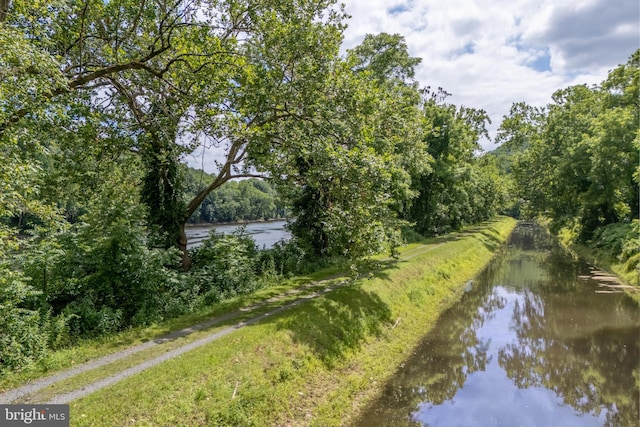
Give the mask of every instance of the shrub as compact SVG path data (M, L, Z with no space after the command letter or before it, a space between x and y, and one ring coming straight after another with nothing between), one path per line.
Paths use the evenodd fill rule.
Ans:
M412 243L416 243L421 241L425 239L425 237L416 231L413 227L406 226L401 228L401 233L402 241L407 244Z
M596 229L590 242L591 246L605 251L616 257L621 254L623 245L628 239L633 227L631 223L613 223Z
M68 332L65 318L61 316L53 318L50 313L23 307L31 298L38 297L39 292L26 283L26 278L20 273L11 271L4 266L0 266L0 373L6 370L20 370L41 358L46 352L48 348L55 348L64 344L68 338Z
M286 242L278 242L273 245L272 248L261 251L258 264L259 272L264 275L279 276L290 276L294 274L302 273L308 271L310 267L310 263L306 256L308 253L298 246L296 241L293 239Z
M621 251L617 258L626 265L625 266L627 272L637 270L640 263L640 220L637 219L632 221L630 229L624 238L621 247ZM638 271L639 275L640 271Z
M61 313L71 317L69 325L75 335L89 336L115 332L131 325L144 325L187 311L191 307L190 296L183 276L176 271L180 261L178 249L151 249L147 246L146 209L139 201L135 180L130 180L120 169L114 169L105 184L88 200L85 210L76 223L59 232L34 238L22 257L22 268L30 276L32 285L44 293L44 304L49 304L56 314Z
M640 220L635 219L630 223L615 223L604 226L596 230L592 239L590 245L595 248L606 253L610 258L615 259L624 265L625 271L630 272L638 269L640 262Z
M190 277L191 284L199 289L200 294L204 295L207 303L215 302L233 295L247 293L256 289L259 285L256 269L258 257L258 252L254 242L242 229L230 235L216 235L214 229L201 246L192 251L193 267Z

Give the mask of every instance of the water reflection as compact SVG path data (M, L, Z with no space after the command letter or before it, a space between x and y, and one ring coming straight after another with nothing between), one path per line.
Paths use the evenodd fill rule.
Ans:
M468 426L637 426L639 414L640 351L639 347L640 329L637 306L622 294L596 294L597 282L578 280L578 276L589 272L589 266L565 251L543 229L531 224L518 226L507 247L477 279L472 290L465 294L461 302L444 314L438 325L387 385L380 400L376 401L356 424L363 426L389 425Z

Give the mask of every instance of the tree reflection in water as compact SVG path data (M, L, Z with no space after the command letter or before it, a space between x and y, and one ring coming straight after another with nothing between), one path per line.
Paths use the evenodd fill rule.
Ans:
M620 317L620 300L608 311L582 310L580 298L568 301L560 295L548 295L544 298L527 291L522 299L522 303L517 302L514 308L512 320L517 339L499 350L499 364L518 388L543 387L554 392L558 398L578 412L599 417L604 412L606 426L633 426L638 424L638 383L639 373L638 326L627 322L624 315Z
M520 225L514 233L508 246L477 279L473 290L465 294L460 302L444 314L436 327L387 385L380 400L373 403L356 425L368 426L393 425L463 426L468 425L520 425L524 426L571 425L637 426L639 410L640 352L639 346L640 328L637 306L623 295L595 294L597 283L578 280L578 275L588 274L588 265L567 253L542 229L535 225Z

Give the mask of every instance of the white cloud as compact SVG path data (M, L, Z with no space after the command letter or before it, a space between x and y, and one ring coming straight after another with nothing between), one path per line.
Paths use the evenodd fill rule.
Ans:
M513 102L523 101L535 105L546 105L554 91L575 84L595 84L605 79L607 71L626 61L639 44L638 26L639 16L637 0L619 0L614 3L607 0L565 2L530 0L451 0L446 2L433 0L394 1L374 0L345 0L346 10L351 16L345 35L343 50L358 45L367 33L400 33L405 37L411 55L423 58L415 76L422 86L441 87L453 94L450 102L487 110L493 122L490 129L493 133ZM493 143L484 142L485 149L494 149Z
M619 61L621 53L628 55L639 46L638 20L640 15L640 3L636 0L619 0L614 3L600 1L585 1L550 5L532 24L523 37L535 44L545 44L550 46L554 53L555 67L559 70L584 70L610 67L614 61Z

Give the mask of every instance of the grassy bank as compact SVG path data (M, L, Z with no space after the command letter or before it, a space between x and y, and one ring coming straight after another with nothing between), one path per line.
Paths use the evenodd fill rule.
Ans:
M482 269L514 227L515 220L501 218L463 233L408 246L401 251L402 261L396 263L386 262L386 266L368 277L275 315L266 320L243 328L212 343L90 395L71 404L71 425L259 425L339 425L347 423L365 403L378 393L385 380L409 354L418 341L434 324L440 313L459 299L464 283Z

